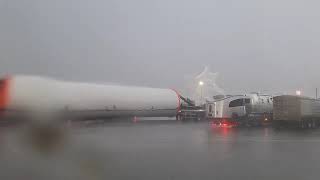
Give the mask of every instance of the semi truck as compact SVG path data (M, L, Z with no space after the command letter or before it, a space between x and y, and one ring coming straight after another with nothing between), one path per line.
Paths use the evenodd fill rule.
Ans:
M273 99L272 95L268 95L256 93L250 93L252 94L240 95L236 95L220 96L213 101L207 102L206 108L207 114L207 118L217 124L230 124L233 126L244 125L253 126L257 126L271 123L272 119Z
M308 97L289 95L282 95L274 97L273 122L274 126L278 128L281 127L289 127L310 128L314 128L319 127L320 123L320 100Z

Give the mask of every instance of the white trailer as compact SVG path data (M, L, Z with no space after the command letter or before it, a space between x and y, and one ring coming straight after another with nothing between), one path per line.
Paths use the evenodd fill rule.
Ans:
M92 119L101 118L124 117L132 117L136 116L143 117L175 117L180 108L180 96L175 90L169 89L164 89L140 87L123 86L115 85L105 85L84 83L60 81L48 78L33 76L11 76L0 81L0 108L2 117L10 117L26 112L62 112L70 117L77 119Z
M283 95L281 96L274 97L274 113L273 111L274 124L276 127L283 126L293 126L303 128L310 128L319 127L320 123L320 100L307 97L287 95Z

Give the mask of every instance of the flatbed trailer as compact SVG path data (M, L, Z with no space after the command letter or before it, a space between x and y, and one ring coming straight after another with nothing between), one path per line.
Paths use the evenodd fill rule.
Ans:
M274 127L289 127L310 128L315 128L320 126L320 100L307 97L299 96L287 95L278 96L274 97L273 121Z
M181 110L178 115L178 119L176 120L189 121L187 120L191 121L189 120L196 121L200 121L205 119L205 111L203 110Z

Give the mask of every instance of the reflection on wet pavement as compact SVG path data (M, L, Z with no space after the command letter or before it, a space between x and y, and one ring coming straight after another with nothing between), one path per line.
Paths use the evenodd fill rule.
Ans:
M69 144L65 146L66 151L60 159L65 163L70 158L72 163L86 162L82 165L78 164L80 169L85 168L88 176L94 179L163 179L272 179L316 179L320 177L317 172L320 165L320 158L318 154L320 150L320 130L301 131L291 130L275 130L271 127L261 128L216 128L206 122L196 123L184 123L172 121L164 121L160 122L108 123L88 128L72 129ZM19 168L28 168L19 160L20 164ZM56 166L46 159L52 169ZM59 164L59 158L55 158L54 163ZM7 163L3 163L1 167L7 167ZM65 169L60 171L67 174Z

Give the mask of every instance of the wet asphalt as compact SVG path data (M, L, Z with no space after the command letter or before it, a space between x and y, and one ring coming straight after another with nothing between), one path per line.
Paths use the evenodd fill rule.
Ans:
M213 127L209 122L187 122L187 123L172 121L143 121L135 123L107 123L81 129L74 133L76 137L89 146L103 162L102 170L106 179L117 179L121 180L132 179L146 180L155 179L163 180L184 179L196 180L229 179L239 180L258 179L286 179L290 180L307 179L319 179L320 175L320 130L304 130L288 129L276 130L271 127L249 128L221 128Z

